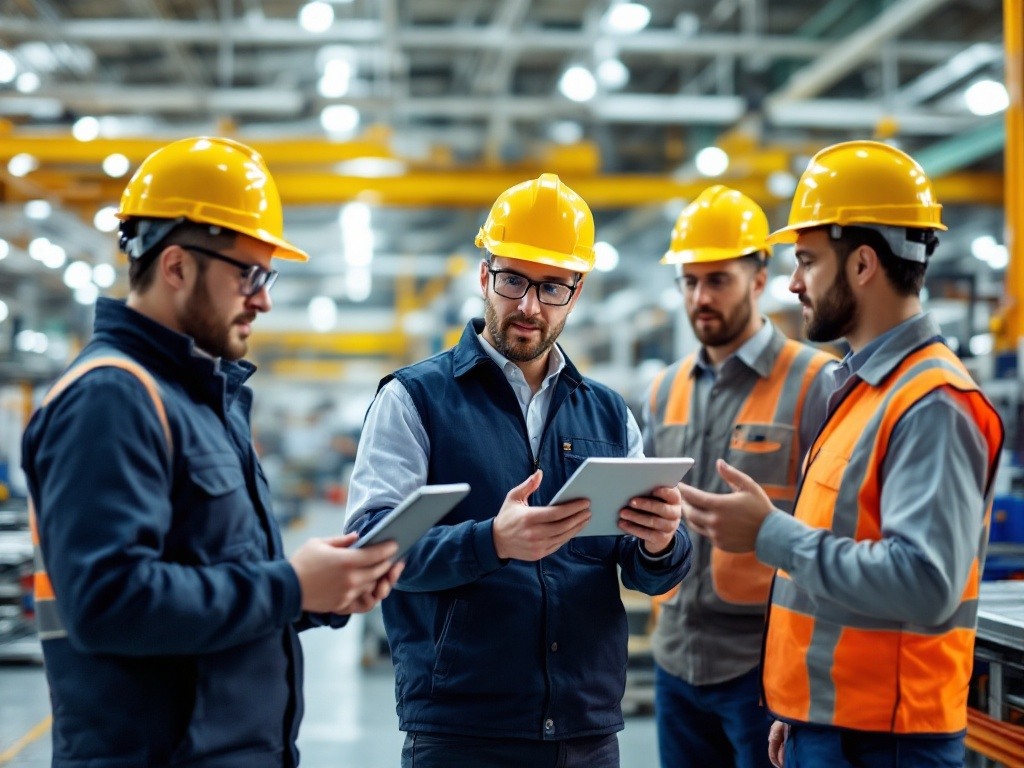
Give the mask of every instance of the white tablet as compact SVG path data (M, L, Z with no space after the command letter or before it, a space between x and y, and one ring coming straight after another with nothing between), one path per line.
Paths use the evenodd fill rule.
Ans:
M471 486L466 483L424 485L411 494L367 531L353 544L353 548L359 548L387 541L398 541L398 551L394 559L401 559L412 545L440 520L469 493Z
M617 525L620 509L629 506L630 499L640 496L649 496L655 488L676 485L694 464L693 458L588 458L570 477L549 503L553 505L587 497L591 502L592 519L577 536L598 536L625 535Z

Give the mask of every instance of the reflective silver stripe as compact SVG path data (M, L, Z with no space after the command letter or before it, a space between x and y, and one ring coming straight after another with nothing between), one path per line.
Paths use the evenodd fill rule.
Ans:
M803 387L808 368L817 351L800 343L800 349L794 358L782 388L773 418L774 422L780 424L793 425L797 423L796 407ZM795 439L799 436L795 435Z
M788 578L777 578L772 592L773 604L796 613L812 617L816 621L836 624L855 629L874 631L894 631L919 635L934 636L943 634L954 629L974 629L977 613L977 599L965 599L947 620L935 626L923 626L869 616L850 611L837 603L830 602L823 598L811 596Z
M39 544L33 544L33 556L34 572L45 572L46 569L41 550Z
M925 371L938 368L943 368L962 377L964 373L945 359L929 358L919 362L905 372L889 389L883 401L876 409L870 420L865 424L851 452L849 461L843 475L835 506L831 530L839 537L854 538L859 516L858 496L869 471L869 465L875 458L874 448L882 422L892 400L904 386Z
M45 599L47 600L37 600L35 604L35 612L38 634L41 640L61 639L68 636L58 612L55 600Z
M964 600L947 620L936 626L922 626L891 621L852 612L840 605L819 597L813 597L786 578L776 578L772 595L773 604L813 618L814 627L805 662L810 684L808 719L812 722L834 722L836 695L833 674L836 650L844 629L893 632L909 635L936 637L956 629L974 630L977 612L977 600ZM912 380L929 370L944 369L961 378L967 377L954 363L940 358L930 358L919 362L902 374L897 381L885 385L888 391L850 447L849 460L841 478L833 515L831 530L839 537L854 539L860 512L858 497L871 468L869 463L884 457L884 451L876 455L875 449L882 423L894 397Z
M832 723L835 709L836 693L832 675L834 664L834 654L844 627L819 621L815 623L810 644L806 656L808 679L813 682L810 687L809 721L819 723Z

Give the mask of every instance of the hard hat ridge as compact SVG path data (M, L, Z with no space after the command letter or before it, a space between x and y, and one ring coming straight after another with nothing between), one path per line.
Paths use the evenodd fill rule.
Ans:
M546 172L538 178L515 185L498 196L475 240L475 244L493 255L545 264L582 273L592 271L595 261L593 216L585 201L554 174Z

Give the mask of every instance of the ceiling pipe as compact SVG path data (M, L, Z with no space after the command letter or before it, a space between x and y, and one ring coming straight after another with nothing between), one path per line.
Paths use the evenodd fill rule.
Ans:
M349 19L313 36L293 21L236 19L224 25L199 21L132 19L83 19L53 23L0 16L0 26L5 40L46 40L109 45L113 43L156 44L174 42L217 47L228 34L236 47L263 45L318 47L335 43L382 45L386 28L378 21ZM655 56L675 60L714 57L722 55L749 56L752 51L767 58L807 59L826 56L837 49L834 40L810 40L802 37L711 34L681 39L678 31L647 30L633 35L607 35L622 54ZM579 32L525 29L510 37L494 27L465 26L441 28L406 27L395 30L393 44L402 49L474 50L500 48L512 44L525 53L573 53L588 41ZM937 63L955 56L965 46L956 43L903 41L896 53L900 59ZM878 52L865 50L862 61ZM926 0L934 4L945 0Z
M784 104L812 97L820 93L865 62L878 57L881 46L915 24L949 0L903 0L886 9L874 20L844 39L840 46L831 41L828 51L815 61L793 74L786 85L767 98L768 108L777 108ZM905 43L901 42L896 51L903 51Z

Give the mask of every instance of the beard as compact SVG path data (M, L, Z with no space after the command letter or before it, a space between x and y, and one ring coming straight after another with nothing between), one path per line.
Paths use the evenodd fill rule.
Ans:
M237 322L251 322L256 318L254 313L243 313L229 320L224 320L217 312L206 285L205 276L201 274L185 304L181 325L183 333L192 337L197 347L214 357L219 357L232 361L242 359L248 350L247 342L240 338L233 338L232 329Z
M551 328L542 318L528 319L519 311L500 319L492 302L485 298L485 322L487 330L494 341L494 348L511 362L528 362L536 359L548 351L561 333L567 318L563 317L557 325ZM540 329L540 338L535 341L530 337L520 336L516 330L510 328L513 323L531 326Z
M844 272L840 270L828 290L814 306L803 293L799 297L802 304L811 308L812 313L805 323L807 337L810 341L821 342L829 342L845 337L855 325L859 312L857 303Z
M700 342L703 346L714 348L728 345L744 332L750 322L752 311L749 301L743 300L728 316L706 308L698 308L689 313L689 317L692 329ZM698 325L698 315L701 313L713 315L718 321L715 325Z

